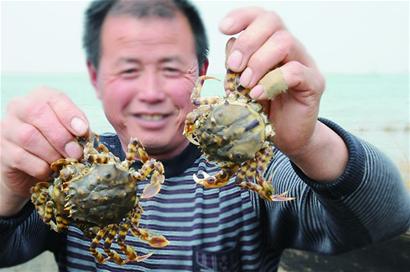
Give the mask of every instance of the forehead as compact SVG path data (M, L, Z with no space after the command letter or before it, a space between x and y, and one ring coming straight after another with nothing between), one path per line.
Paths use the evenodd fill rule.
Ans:
M174 17L162 17L154 16L138 18L130 15L111 15L106 18L102 27L101 34L101 41L103 49L108 45L139 46L149 46L164 45L168 44L184 46L188 49L194 46L194 39L192 31L187 19L179 12L177 12Z

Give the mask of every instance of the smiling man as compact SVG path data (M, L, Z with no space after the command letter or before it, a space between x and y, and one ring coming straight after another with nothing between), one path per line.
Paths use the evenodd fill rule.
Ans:
M67 232L57 234L44 224L29 201L29 188L40 180L46 180L50 174L49 164L63 157L79 158L83 153L75 138L88 133L89 127L85 114L61 92L44 87L13 101L2 121L0 203L0 238L3 242L0 257L0 266L10 266L26 261L46 250L51 250L55 255L61 271L148 271L272 271L277 269L281 254L287 248L295 248L330 254L341 252L386 239L405 231L410 226L410 199L397 170L387 158L371 145L359 139L331 121L318 118L320 99L325 87L325 81L316 64L301 44L287 29L277 13L255 7L232 10L220 24L221 33L238 36L227 43L227 67L236 72L241 72L240 84L252 89L251 95L262 103L275 129L273 157L264 175L279 192L287 191L297 200L281 203L266 202L252 192L240 189L232 180L223 188L205 189L193 180L193 174L203 171L212 174L219 172L219 167L205 158L182 134L186 115L194 108L189 98L198 76L206 74L208 44L202 22L195 8L185 0L144 0L136 1L106 0L92 2L86 13L84 44L86 50L90 79L103 106L106 116L116 131L116 135L102 135L101 139L115 155L123 159L125 149L131 137L137 137L153 157L164 162L166 178L159 194L141 203L144 209L139 227L146 227L167 237L170 243L166 248L155 249L155 254L141 262L131 262L122 267L110 261L97 263L88 250L90 243L75 224L70 224ZM125 239L142 255L150 253L151 248L129 233ZM273 97L279 85L283 92Z
M144 144L151 154L159 158L169 158L179 154L187 147L188 143L181 133L187 113L194 109L189 97L199 73L204 74L206 70L207 64L203 64L200 72L195 48L194 37L187 19L182 13L176 13L173 17L160 20L155 17L138 20L122 15L114 15L120 11L114 11L112 15L107 18L102 26L101 41L101 57L98 70L90 63L89 67L90 73L99 98L102 100L107 117L119 136L124 149L131 136L137 136Z

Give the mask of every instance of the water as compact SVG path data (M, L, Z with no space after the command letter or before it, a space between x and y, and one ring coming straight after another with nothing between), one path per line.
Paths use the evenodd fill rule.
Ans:
M331 119L365 140L372 143L392 158L400 169L410 190L410 112L409 75L328 75L326 90L322 98L320 116ZM109 123L105 119L103 110L86 75L74 74L9 74L1 76L1 117L6 113L6 106L13 97L24 95L34 88L43 85L47 85L65 92L86 114L93 130L99 133L113 130ZM6 271L57 271L52 255L48 252L25 264L11 268L0 269ZM223 95L221 82L210 80L204 86L204 95ZM223 78L223 74L216 77Z
M322 98L320 116L331 119L365 140L374 144L394 160L402 172L410 187L410 114L409 75L405 74L399 75L357 75L333 74L327 76L326 90ZM100 101L96 98L94 90L85 74L2 74L1 79L1 115L5 114L7 104L14 97L26 94L35 87L46 85L64 91L86 114L93 130L99 133L113 130L105 118ZM207 80L204 89L204 95L223 95L222 83L214 80ZM224 75L214 75L222 79Z

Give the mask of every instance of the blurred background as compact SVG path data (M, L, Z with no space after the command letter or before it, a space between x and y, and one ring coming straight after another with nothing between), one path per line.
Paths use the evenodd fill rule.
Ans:
M252 1L251 5L260 6L278 13L291 31L304 45L317 62L327 80L327 86L323 97L320 116L334 120L348 130L378 147L392 159L400 170L410 191L410 118L409 63L409 1ZM23 95L38 86L47 85L66 92L71 98L88 116L92 129L98 133L113 131L106 118L88 80L81 42L84 11L90 1L1 1L1 116L5 114L6 106L13 97ZM410 234L383 243L336 257L326 257L299 251L286 251L280 268L286 271L406 271L410 265ZM232 9L249 5L250 1L193 1L198 7L205 21L210 41L210 66L208 74L224 78L224 47L228 38L218 32L218 23ZM0 270L11 271L57 271L52 254L45 253L32 261L20 266ZM205 95L223 95L222 85L215 81L207 81L204 88Z

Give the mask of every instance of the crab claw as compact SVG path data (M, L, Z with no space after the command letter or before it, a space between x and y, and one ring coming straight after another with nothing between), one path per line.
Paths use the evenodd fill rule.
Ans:
M141 262L147 259L153 255L154 253L155 252L151 252L145 255L139 256L138 255L135 259L136 262Z
M287 191L280 194L276 195L271 195L270 198L271 201L288 201L296 199L294 197L290 197L286 196L288 192Z
M193 176L194 181L199 184L205 187L206 188L212 188L221 187L216 184L215 185L216 180L215 176L211 176L205 172L201 170L197 173L202 176L203 176L203 178L199 178L195 173Z
M151 247L158 248L166 247L169 243L169 241L162 235L155 235L157 236L153 236L148 242Z
M146 186L143 191L141 198L146 199L146 198L150 198L154 196L160 191L161 185L164 181L165 180L165 176L156 172L155 171L151 178L151 183Z
M195 145L199 145L199 143L195 138L194 140L193 133L189 130L191 129L185 129L183 133L183 134L187 139L190 142Z
M143 241L148 243L151 247L158 248L166 247L169 243L169 241L162 235L156 235L152 234L149 230L142 228L132 228L131 231L133 235L139 238Z

